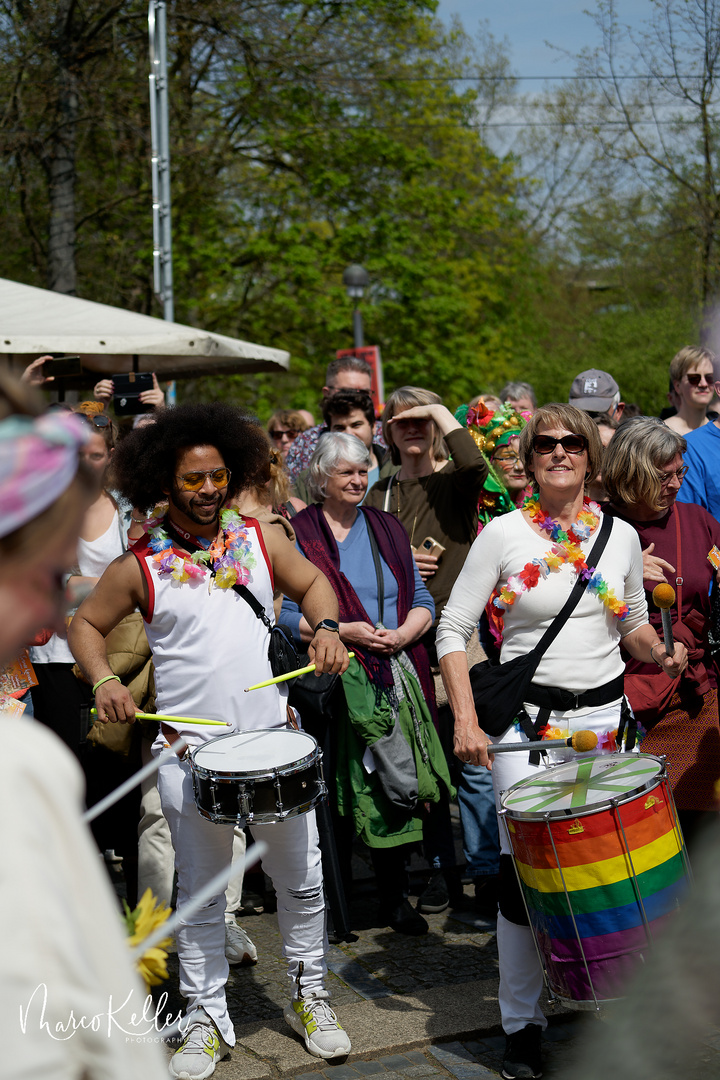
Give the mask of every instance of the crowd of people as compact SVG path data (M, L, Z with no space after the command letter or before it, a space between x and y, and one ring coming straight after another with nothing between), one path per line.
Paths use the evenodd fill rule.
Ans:
M110 413L111 381L98 382L91 402L44 410L28 389L3 378L0 426L0 604L6 607L4 669L33 673L3 697L3 708L34 717L40 755L69 775L75 804L81 774L91 804L182 739L178 753L163 756L156 774L93 824L94 843L122 859L130 903L147 887L183 913L177 933L180 990L188 1005L169 1072L179 1080L206 1080L235 1042L225 994L229 963L255 963L258 951L237 919L243 887L237 881L192 911L190 900L245 852L244 824L198 812L190 758L218 734L181 718L199 717L222 722L234 733L303 730L317 737L325 757L330 836L317 828L316 809L249 826L253 838L268 843L262 867L273 883L290 991L284 1017L314 1057L345 1058L351 1044L325 990L327 927L322 847L334 845L341 871L333 886L351 896L353 842L366 846L376 880L379 924L411 936L428 932L427 914L472 902L480 918L497 919L502 1023L507 1039L502 1075L509 1080L540 1077L543 971L513 863L507 824L497 818L501 793L572 753L542 749L543 739L591 731L598 740L592 754L644 752L666 756L668 778L688 846L716 815L720 760L716 659L720 534L715 357L705 349L683 348L670 364L669 417L646 417L623 401L617 381L604 370L583 371L570 384L567 402L538 405L533 386L519 381L450 410L433 390L404 385L376 403L369 364L353 355L330 363L322 390L322 424L302 410L278 408L265 423L223 402L166 408L157 380L131 430L121 431ZM475 665L500 666L538 652L522 701L499 731L482 729L470 672ZM244 688L277 675L269 647L277 624L334 688L314 706L292 707L286 683L270 683L247 699ZM426 860L425 887L412 905L407 865L415 850ZM671 644L652 591L657 584L673 586ZM458 865L450 819L453 799L459 804L464 864ZM92 837L72 805L80 852L92 850ZM107 974L99 960L86 965L95 995ZM43 387L42 357L26 370L25 384ZM527 745L527 751L492 755L497 742ZM137 711L162 714L160 723L136 723ZM109 920L108 885L96 887ZM82 932L68 915L68 935ZM88 1037L87 1055L101 1053Z

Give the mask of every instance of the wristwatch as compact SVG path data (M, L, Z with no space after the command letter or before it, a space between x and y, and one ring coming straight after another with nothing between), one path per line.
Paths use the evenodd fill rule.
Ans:
M315 626L314 633L316 633L321 629L331 631L339 634L339 624L335 621L328 619L324 619Z

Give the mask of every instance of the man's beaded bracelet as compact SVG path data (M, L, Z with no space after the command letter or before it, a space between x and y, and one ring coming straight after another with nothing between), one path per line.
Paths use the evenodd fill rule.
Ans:
M95 694L100 686L108 681L113 680L121 681L120 676L113 674L105 677L99 680L92 688L93 695Z

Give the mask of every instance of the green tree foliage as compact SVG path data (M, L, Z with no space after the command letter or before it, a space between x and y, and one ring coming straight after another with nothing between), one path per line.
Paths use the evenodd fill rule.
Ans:
M290 375L214 380L184 387L192 396L229 395L265 415L275 403L312 407L335 349L351 346L351 308L340 280L345 265L360 260L371 275L371 289L363 305L367 341L382 346L387 386L422 382L458 401L508 377L519 328L514 298L533 267L517 205L519 182L513 164L491 154L478 128L484 100L477 85L453 83L454 76L478 73L478 61L460 29L447 32L432 19L433 0L262 0L172 0L168 5L175 302L177 320L292 350ZM0 123L0 164L8 193L0 218L10 240L0 257L0 274L43 285L51 263L52 187L47 165L72 127L74 215L77 292L89 298L160 314L151 292L146 6L137 0L18 4L0 1L0 91L5 107ZM72 78L74 113L63 113L57 85L64 71Z

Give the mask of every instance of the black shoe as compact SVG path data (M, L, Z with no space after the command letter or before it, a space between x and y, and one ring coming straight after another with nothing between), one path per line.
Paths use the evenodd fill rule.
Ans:
M447 883L443 871L439 870L434 872L425 888L420 895L417 902L417 911L428 914L436 914L448 909L450 902L450 897Z
M388 925L396 932L412 936L419 936L425 934L429 928L427 922L412 906L406 898L401 904L393 908L380 907L379 919L380 925Z
M502 1069L502 1076L508 1080L533 1080L542 1076L541 1048L540 1048L542 1029L538 1024L528 1024L521 1030L506 1037L506 1046Z
M474 882L475 906L476 913L483 918L492 919L497 918L499 891L499 875L488 875L476 878Z

